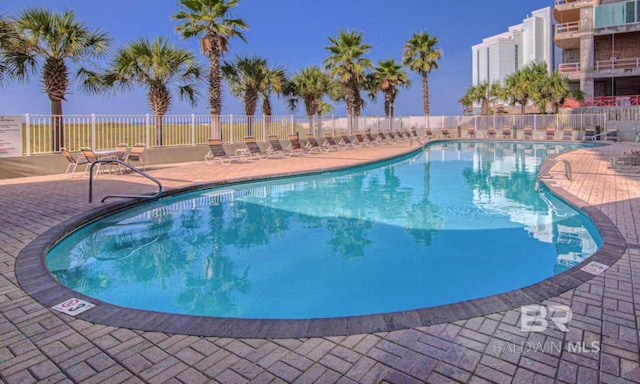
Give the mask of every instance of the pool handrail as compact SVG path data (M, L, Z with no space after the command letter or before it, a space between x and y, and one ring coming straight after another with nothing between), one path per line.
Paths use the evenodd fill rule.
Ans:
M556 158L550 161L542 166L538 174L536 182L536 190L540 181L545 175L547 175L554 165L560 162L564 164L565 173L565 177L570 181L572 181L572 174L571 163L565 159L560 158Z
M121 160L117 159L101 159L99 160L95 160L91 165L89 171L89 203L92 203L93 197L93 168L96 164L109 163L116 163L126 167L146 178L152 181L158 185L158 190L156 193L152 194L130 195L128 194L108 195L100 201L103 202L109 198L115 197L120 198L139 198L152 199L157 197L161 195L162 191L162 185L159 180L153 177L145 172L130 164Z

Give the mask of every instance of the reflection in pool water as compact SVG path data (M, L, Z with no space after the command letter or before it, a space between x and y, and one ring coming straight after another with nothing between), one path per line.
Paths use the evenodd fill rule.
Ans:
M380 313L427 307L491 295L533 284L573 266L596 251L601 239L590 220L543 189L535 191L537 170L545 157L575 146L525 143L454 142L429 146L422 152L393 161L341 172L234 185L167 198L103 218L73 233L54 247L47 256L47 264L56 278L68 287L107 302L131 308L199 315L252 318L312 318Z

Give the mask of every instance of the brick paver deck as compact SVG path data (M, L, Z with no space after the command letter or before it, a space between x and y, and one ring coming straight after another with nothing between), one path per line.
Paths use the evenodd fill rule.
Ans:
M640 149L636 144L626 144L579 150L561 155L573 164L573 182L557 178L549 182L603 212L613 221L628 243L628 248L620 260L601 275L544 302L569 305L573 312L568 334L552 328L540 333L522 333L519 328L520 312L518 308L454 322L387 332L334 337L283 339L252 339L184 336L99 325L58 313L38 303L19 287L14 270L18 254L40 234L74 216L103 205L87 202L87 181L56 176L0 181L0 358L0 378L5 383L57 382L160 383L284 383L347 383L494 382L498 383L577 382L581 383L640 382L639 352L640 290L640 246L638 236L640 217L640 175L620 174L608 168L608 158L631 148ZM183 164L150 171L168 187L176 188L212 181L327 168L364 162L409 151L407 144L310 156L304 158L262 161L258 164L206 165L202 163ZM127 192L138 193L152 191L154 187L137 176L101 176L96 183L96 201L107 194ZM586 350L569 350L567 342L574 346L584 341Z

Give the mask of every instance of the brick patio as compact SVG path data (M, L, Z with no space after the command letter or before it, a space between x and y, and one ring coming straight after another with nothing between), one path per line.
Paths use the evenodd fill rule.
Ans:
M453 322L387 332L331 337L285 339L258 339L184 336L99 325L58 313L42 305L24 292L17 283L15 269L17 256L27 245L51 228L79 214L105 205L98 202L87 203L87 179L66 179L61 176L0 180L0 361L0 377L4 383L58 382L239 383L252 382L347 383L494 382L498 383L573 382L587 383L640 382L639 352L640 292L640 245L638 237L640 218L640 175L619 174L608 167L608 158L629 149L640 149L639 144L625 144L577 150L560 156L572 163L574 178L572 182L558 178L548 182L555 188L586 202L590 209L597 208L614 223L627 242L628 248L619 261L602 274L544 302L570 305L574 314L568 334L551 328L541 333L522 333L519 327L519 308ZM324 169L357 164L409 152L408 144L308 156L304 158L262 161L258 164L205 165L201 162L158 168L150 172L168 188L177 188L218 181ZM97 179L95 201L108 194L128 192L140 193L153 191L153 185L135 175L101 177ZM601 351L569 352L566 342L597 342ZM544 351L526 350L537 343L563 346L559 350L549 348Z

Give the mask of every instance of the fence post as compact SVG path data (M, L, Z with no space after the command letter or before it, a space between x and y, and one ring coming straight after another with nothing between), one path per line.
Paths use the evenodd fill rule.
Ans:
M150 115L148 114L146 114L145 125L146 125L145 130L145 139L146 147L149 148L150 146Z
M96 117L95 113L92 113L91 116L91 148L96 149Z
M229 115L230 121L230 136L229 134L230 139L230 143L233 143L234 141L234 124L233 115L231 114Z
M30 114L26 113L28 114L25 114L25 130L26 130L25 134L26 146L25 150L26 152L26 156L30 156L31 152L30 143L31 132L30 125Z
M191 142L192 146L195 146L195 114L191 114Z
M262 117L263 137L263 141L266 141L267 139L266 119L266 117L263 113Z

